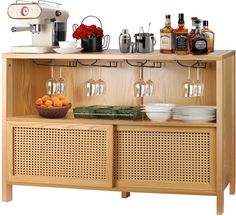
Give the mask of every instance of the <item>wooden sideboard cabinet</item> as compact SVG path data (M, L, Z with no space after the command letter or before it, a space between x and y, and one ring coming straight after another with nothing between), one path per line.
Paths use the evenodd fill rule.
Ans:
M204 56L180 55L169 55L161 54L157 51L149 54L122 54L117 50L109 50L101 53L55 54L17 54L7 53L2 55L3 99L3 133L2 152L3 156L2 183L2 195L3 201L12 201L12 185L26 185L68 187L120 191L123 198L129 197L130 192L148 192L181 194L214 195L217 201L217 214L222 214L224 209L224 190L229 184L230 194L235 194L235 51L218 51ZM63 66L63 77L66 83L66 97L70 100L74 107L100 104L137 106L147 103L173 103L179 105L204 105L217 106L217 122L185 122L171 120L159 123L148 120L119 120L75 119L71 110L63 119L48 119L39 117L34 107L35 100L46 93L45 84L50 75L50 65L54 65L57 78L59 73L59 66ZM205 86L204 96L187 98L183 97L183 84L187 77L188 66L192 66L191 80L196 80L196 66L201 67L200 71L201 79ZM140 76L147 81L150 77L157 86L155 95L150 97L136 98L133 92L133 84ZM104 96L86 97L84 93L84 83L91 75L95 80L101 77L106 82L107 90ZM145 64L144 71L140 74L139 64Z

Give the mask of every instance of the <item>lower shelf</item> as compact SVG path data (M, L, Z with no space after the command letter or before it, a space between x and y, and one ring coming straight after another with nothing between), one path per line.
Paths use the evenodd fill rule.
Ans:
M8 116L7 121L18 121L20 122L25 121L47 123L55 123L76 124L87 124L108 125L125 125L132 126L130 125L139 126L151 126L182 127L208 127L210 128L215 127L218 125L214 122L194 123L179 121L172 120L164 122L156 122L148 120L142 120L144 121L136 120L109 120L91 119L87 119L79 118L81 119L75 118L73 117L73 113L69 113L65 118L57 119L49 119L41 117L38 115L31 115L21 116L9 117Z
M163 126L117 125L82 124L53 122L33 121L21 121L7 121L7 135L9 166L9 183L18 184L53 185L75 187L105 188L111 190L121 188L133 188L133 190L150 192L170 190L183 192L194 191L200 194L206 191L210 194L214 194L216 189L216 157L215 132L216 128L210 127Z

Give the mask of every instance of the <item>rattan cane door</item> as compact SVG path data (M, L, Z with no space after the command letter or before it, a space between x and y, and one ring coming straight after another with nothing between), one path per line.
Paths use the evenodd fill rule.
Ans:
M53 184L85 186L93 186L112 187L113 147L113 126L65 124L65 125L52 123L42 124L43 123L8 122L8 133L7 140L8 144L9 166L9 180L15 182L38 184Z
M114 153L115 157L114 164L114 178L118 187L133 187L150 188L183 189L198 190L215 191L215 169L215 128L211 128L161 127L131 127L119 126L115 132L114 137Z

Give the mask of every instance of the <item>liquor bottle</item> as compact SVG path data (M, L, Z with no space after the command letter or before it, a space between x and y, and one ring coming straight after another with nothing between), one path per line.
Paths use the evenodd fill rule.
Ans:
M191 19L192 21L192 25L191 30L188 35L189 45L189 52L191 52L192 48L192 41L195 35L195 31L196 27L195 24L195 20L199 19L197 17L193 17Z
M167 14L166 17L165 23L165 27L161 29L160 30L160 52L163 53L173 53L174 49L174 30L171 26L171 15Z
M178 27L178 28L174 30L175 36L175 54L188 54L188 29L185 28L184 15L185 14L181 13L179 14Z
M214 45L215 33L211 30L208 28L208 21L206 20L203 21L203 26L202 33L205 37L207 39L208 45L208 52L214 52Z
M208 52L207 39L202 35L201 30L201 20L197 19L196 21L195 19L195 27L196 25L195 35L192 41L192 46L191 53L194 55L207 54Z

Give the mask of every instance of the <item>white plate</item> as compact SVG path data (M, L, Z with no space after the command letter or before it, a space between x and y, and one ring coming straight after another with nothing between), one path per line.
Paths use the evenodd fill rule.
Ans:
M52 49L56 52L62 54L72 54L82 52L80 51L84 48L54 48L56 49Z

